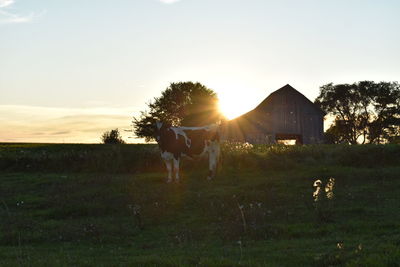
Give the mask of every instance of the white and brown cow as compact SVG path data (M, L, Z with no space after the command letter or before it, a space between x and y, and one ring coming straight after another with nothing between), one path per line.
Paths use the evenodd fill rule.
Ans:
M201 127L173 127L161 122L156 122L156 139L161 151L161 156L165 163L168 171L168 176L167 181L168 183L172 181L172 172L174 173L176 182L179 182L179 166L181 157L186 156L190 158L194 158L199 156L208 155L209 159L209 170L208 179L215 177L220 150L219 141L219 126L215 124Z

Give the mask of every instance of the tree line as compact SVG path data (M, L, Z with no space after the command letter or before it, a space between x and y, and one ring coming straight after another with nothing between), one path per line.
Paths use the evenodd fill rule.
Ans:
M376 144L392 142L399 142L400 134L400 85L396 82L384 82L362 81L351 84L339 84L335 85L331 83L321 86L319 96L315 99L315 104L319 106L328 116L332 116L334 120L332 124L325 133L327 143L337 143L360 144L369 143Z
M400 85L396 82L383 82L362 81L351 84L337 84L329 83L320 87L320 92L314 103L330 117L333 118L333 122L325 133L325 143L334 143L361 144L370 143L375 144L395 142L399 143L400 139ZM218 98L216 93L211 89L197 82L177 82L169 85L162 93L147 104L147 109L141 112L139 116L133 118L133 131L137 137L150 141L154 141L155 122L158 120L173 126L197 126L220 122L225 119L218 107ZM105 133L102 138L104 143L122 143L117 129L111 132Z

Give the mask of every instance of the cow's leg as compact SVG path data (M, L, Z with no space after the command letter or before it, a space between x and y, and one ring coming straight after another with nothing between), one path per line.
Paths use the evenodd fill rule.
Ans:
M218 157L217 158L218 154L217 151L216 151L213 149L211 149L209 153L209 173L207 179L210 180L215 177L216 173Z
M165 162L168 173L167 182L168 183L172 182L172 161L169 159L163 161Z
M172 163L173 157L172 153L168 152L163 152L162 151L161 156L164 161L168 172L167 183L170 183L172 180Z
M219 160L220 149L218 141L214 141L209 144L209 150L208 148L209 154L208 152L209 158L209 171L208 180L210 180L216 176L218 162Z
M211 153L209 153L209 171L207 179L210 180L215 177L216 171L216 165L215 156Z
M175 177L176 182L179 182L180 177L179 176L179 169L180 159L179 157L177 158L174 157L173 161L174 165L174 169Z

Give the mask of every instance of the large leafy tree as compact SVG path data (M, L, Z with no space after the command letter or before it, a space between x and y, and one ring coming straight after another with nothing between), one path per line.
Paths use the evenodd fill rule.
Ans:
M133 122L134 132L137 137L143 138L147 141L154 140L155 123L157 120L175 126L199 126L218 122L222 117L218 108L218 98L214 91L199 83L187 82L179 82L177 83L172 83L162 92L160 97L153 98L155 99L147 104L149 110L142 111L139 117L134 117Z
M327 131L326 135L331 142L338 143L348 143L352 144L363 143L383 143L389 141L400 134L400 85L396 82L382 82L376 83L372 81L363 81L358 83L348 84L339 84L335 85L331 83L324 85L320 87L320 93L315 102L328 114L335 117L335 121Z

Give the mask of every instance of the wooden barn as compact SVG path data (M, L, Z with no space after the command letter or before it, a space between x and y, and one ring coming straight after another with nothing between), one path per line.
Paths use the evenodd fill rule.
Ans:
M235 119L226 122L223 126L222 135L224 140L248 142L254 144L264 144L280 142L286 143L305 144L314 144L323 142L323 124L325 113L302 94L288 84L272 93L254 109L246 113Z

